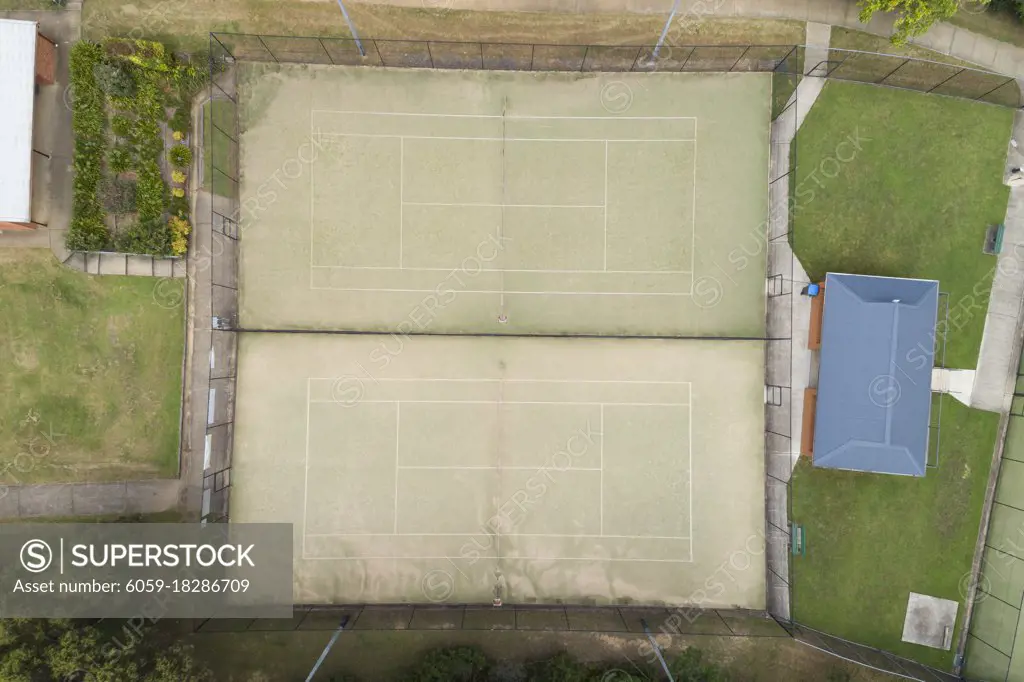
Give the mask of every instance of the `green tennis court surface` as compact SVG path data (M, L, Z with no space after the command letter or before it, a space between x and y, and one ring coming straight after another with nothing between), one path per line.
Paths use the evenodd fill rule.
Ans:
M764 333L764 224L768 214L767 195L770 81L768 74L580 74L432 71L245 64L240 90L242 167L241 323L245 328L476 333L762 337Z
M496 594L511 603L698 604L703 606L764 608L763 343L753 341L545 339L417 336L401 341L390 335L243 334L240 340L231 516L235 522L291 522L295 528L297 603L489 602Z

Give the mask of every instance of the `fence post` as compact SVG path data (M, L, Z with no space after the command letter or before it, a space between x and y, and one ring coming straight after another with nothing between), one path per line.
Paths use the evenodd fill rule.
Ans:
M943 85L954 78L962 74L966 69L966 67L961 67L959 71L945 79L933 87L926 91L926 93L930 93L939 87Z
M263 37L258 35L258 38L261 44L274 60L277 64L279 61L274 53L270 49L266 44L263 39Z
M589 46L590 45L586 46L585 51L583 57L581 61L581 65L579 71L583 73L585 66L587 57L589 52Z
M731 67L730 66L729 72L732 72L735 67L736 67L746 54L749 50L751 46L748 45L741 55Z
M376 39L373 39L373 44L378 55L378 59L380 60L381 66L385 66L385 64L379 49L379 47Z
M1015 81L1015 78L1008 78L1007 80L995 88L975 98L974 97L975 101L980 100L1005 86ZM1018 107L1020 106L1020 102L1018 100Z
M911 58L906 58L903 62L884 77L878 81L876 81L876 84L883 84L887 79L893 75L911 61Z
M328 51L327 51L322 39L318 37L318 40L321 46L328 58L331 64L334 65L334 63L333 59Z
M430 47L429 41L424 41L428 54L428 58L430 59L431 67L432 69L435 68L431 50Z
M787 62L792 54L796 51L797 47L796 45L793 45L790 50L775 66L772 71L777 72L780 66L781 66ZM787 71L783 73L789 73Z
M631 72L635 71L634 70L640 55L641 55L643 50L643 46L638 48L637 53L629 70Z

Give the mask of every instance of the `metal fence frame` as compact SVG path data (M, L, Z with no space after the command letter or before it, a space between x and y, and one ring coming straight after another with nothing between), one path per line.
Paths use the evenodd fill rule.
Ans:
M204 475L203 520L213 522L228 520L236 370L238 298L237 250L244 226L240 212L238 150L239 118L234 61L369 65L411 68L456 68L546 71L711 72L771 72L794 91L785 109L796 105L796 85L801 77L823 69L825 77L969 99L1014 108L1021 106L1021 96L1014 79L977 69L894 55L832 49L826 62L805 67L806 47L798 45L692 46L663 48L656 60L650 58L654 46L558 45L511 43L363 39L367 56L361 56L352 38L279 36L226 33L210 33L210 100L223 102L230 115L218 121L212 111L203 133L213 159L204 162L212 177L207 181L225 191L215 195L211 212L213 243L210 255L213 345ZM792 250L792 201L786 201L787 229L776 232L770 216L764 237L767 281L765 399L766 515L765 535L768 608L763 612L689 608L674 609L577 606L507 605L498 609L483 605L400 605L296 606L294 617L271 624L263 621L195 621L195 632L334 630L341 615L356 615L355 629L529 630L638 632L623 614L644 613L664 634L716 634L726 636L784 636L852 662L909 679L954 681L960 678L884 651L807 628L792 620L791 468L777 471L779 460L789 462L794 453L792 372L794 284ZM726 615L740 614L745 622L760 622L774 635L729 627ZM573 627L573 613L601 617L620 625ZM728 627L722 632L691 632L694 622L716 617ZM499 622L466 626L466 614L495 613ZM788 370L770 369L770 358L788 357ZM788 163L786 172L769 180L772 184L793 172ZM878 77L866 77L881 66L889 67ZM227 159L227 168L219 165L218 158Z

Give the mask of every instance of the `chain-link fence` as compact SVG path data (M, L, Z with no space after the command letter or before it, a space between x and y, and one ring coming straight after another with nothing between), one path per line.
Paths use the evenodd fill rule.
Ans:
M910 57L835 48L829 49L825 59L805 64L807 48L797 45L714 45L664 46L556 45L546 44L418 40L364 39L358 43L352 38L239 34L212 32L211 41L223 55L244 61L338 65L355 65L412 68L593 72L775 72L785 69L788 73L821 76L832 79L861 82L982 101L1015 108L1022 105L1020 90L1014 78L966 66Z
M203 108L202 132L205 145L202 162L204 187L210 194L211 243L203 265L208 265L210 273L210 321L211 339L209 388L203 469L202 517L204 521L226 521L228 516L234 428L235 391L237 372L237 334L235 330L238 311L239 189L238 105L234 68L228 67L232 57L211 40L209 97Z
M796 281L792 245L791 160L795 157L797 84L807 74L979 100L1003 106L1020 106L1020 93L1013 79L974 69L903 57L830 49L827 59L810 65L804 46L672 46L656 52L652 46L579 46L438 41L363 40L363 52L352 39L212 33L210 38L211 98L204 108L204 185L212 194L212 353L204 481L203 515L206 520L227 520L232 445L238 309L238 249L241 236L239 185L239 119L233 61L250 61L402 67L602 72L630 71L637 72L771 72L774 80L769 219L755 237L762 252L748 258L765 258L768 294L765 360L766 571L767 575L766 612L755 612L689 608L671 609L508 605L499 609L478 605L424 605L297 607L293 618L276 621L196 621L197 632L333 630L343 616L355 617L354 629L392 629L525 630L642 632L641 617L654 633L790 637L838 657L911 679L953 681L956 677L888 653L806 628L792 621L791 557L800 551L800 532L792 526L791 480L794 462L800 453L799 387L793 383L796 308L804 282Z

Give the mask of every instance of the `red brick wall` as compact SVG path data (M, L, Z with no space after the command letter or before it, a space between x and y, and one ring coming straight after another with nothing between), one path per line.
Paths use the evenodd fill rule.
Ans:
M46 85L55 83L56 56L56 47L54 43L40 34L36 35L36 83Z

